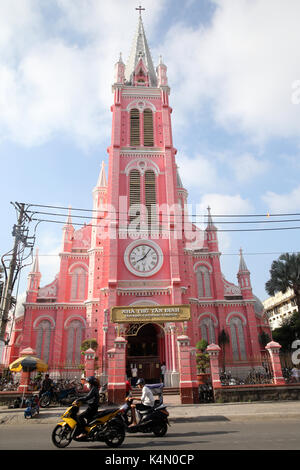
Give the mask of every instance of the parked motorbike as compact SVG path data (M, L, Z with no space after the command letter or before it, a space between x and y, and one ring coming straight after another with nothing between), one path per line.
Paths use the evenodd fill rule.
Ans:
M71 388L58 390L54 389L47 391L43 393L40 399L40 407L43 408L48 407L51 403L55 403L63 405L68 405L72 403L78 396L77 389L74 387Z
M199 385L199 399L200 403L209 403L214 401L213 389L211 384L209 383L205 383L207 384L203 384Z
M122 416L128 433L152 433L158 437L163 437L167 433L168 427L170 425L168 419L169 413L167 410L167 405L164 406L161 391L159 394L159 399L155 401L154 407L149 410L145 410L141 411L136 409L136 413L139 419L138 424L134 426L129 426L132 424L131 407L133 400L131 393L127 398L126 403L123 407L122 412ZM153 385L151 386L147 385L147 387L152 388L153 393L157 395L155 388L162 387L159 385L157 386Z
M29 419L39 414L39 402L38 395L37 397L36 395L29 398L25 401L26 408L24 412L24 415L25 419Z
M122 414L124 405L119 408L112 408L98 411L92 419L85 427L86 436L82 438L77 437L81 434L80 426L79 428L77 417L80 406L80 401L74 401L71 405L63 414L61 417L61 421L54 427L52 434L52 441L55 446L59 448L63 448L68 446L72 440L83 442L89 441L91 442L100 441L105 442L108 447L120 447L125 438L125 425L120 415Z

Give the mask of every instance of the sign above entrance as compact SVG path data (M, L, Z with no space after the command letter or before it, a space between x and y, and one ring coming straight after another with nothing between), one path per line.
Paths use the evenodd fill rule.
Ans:
M181 322L190 320L190 305L166 305L164 306L137 306L115 307L111 307L111 321L114 323L137 323L160 322L166 323L167 322Z

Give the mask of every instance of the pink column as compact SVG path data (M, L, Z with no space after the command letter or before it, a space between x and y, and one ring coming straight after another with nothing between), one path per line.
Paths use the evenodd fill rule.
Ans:
M30 372L26 372L22 370L21 373L20 382L18 388L18 392L22 392L23 394L27 392L28 392L30 379ZM36 351L34 350L30 347L24 349L20 352L20 356L32 356L36 354Z
M221 384L219 370L219 354L221 350L221 349L218 345L211 343L206 349L207 353L209 354L210 360L210 367L211 371L212 385L214 389L219 388L221 388Z
M24 394L28 392L30 379L30 372L26 372L22 370L21 374L20 381L18 388L18 392L22 392L22 394Z
M127 341L122 337L117 337L114 342L114 347L108 351L108 401L111 403L119 404L124 402L126 394L126 385L125 381L126 373L126 347Z
M182 335L177 338L179 346L179 357L180 379L180 389L181 403L186 404L199 403L198 390L197 378L196 373L196 348L190 347L190 340L188 336Z
M283 377L281 364L279 355L281 346L279 343L272 341L267 344L265 349L269 352L273 371L274 381L275 384L285 384L285 381Z
M85 361L85 376L87 377L96 375L95 374L95 351L91 348L89 348L89 349L85 351L84 359Z

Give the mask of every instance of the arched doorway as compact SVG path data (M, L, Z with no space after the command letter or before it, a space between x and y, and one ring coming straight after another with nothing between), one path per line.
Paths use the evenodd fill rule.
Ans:
M138 330L137 335L127 337L127 376L131 377L131 369L135 364L138 371L138 377L143 377L147 383L155 383L160 382L160 368L161 364L164 360L165 353L164 348L164 332L162 327L157 324L148 323L142 325Z

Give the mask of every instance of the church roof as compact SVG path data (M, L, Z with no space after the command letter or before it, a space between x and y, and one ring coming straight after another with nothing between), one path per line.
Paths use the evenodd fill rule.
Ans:
M148 44L146 37L141 15L139 15L138 27L136 32L134 38L130 55L127 62L125 70L125 75L126 81L131 82L132 80L132 75L141 57L148 70L149 76L150 86L157 87L157 78Z

